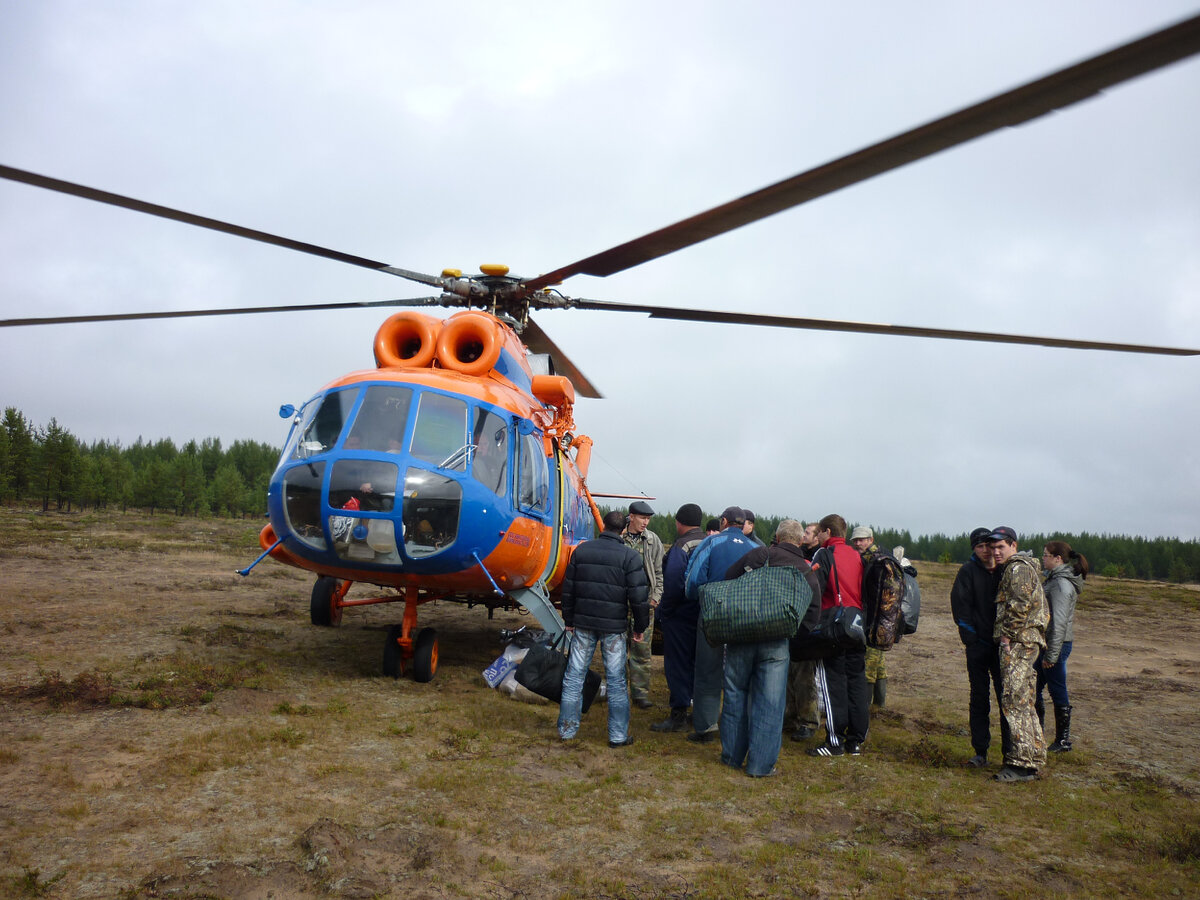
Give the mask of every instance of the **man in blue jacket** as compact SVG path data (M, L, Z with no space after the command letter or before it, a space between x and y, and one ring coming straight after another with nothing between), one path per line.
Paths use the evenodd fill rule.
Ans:
M604 530L597 538L580 544L573 552L565 574L561 596L562 617L567 631L572 637L562 689L558 727L560 738L565 741L575 738L580 726L583 683L597 644L601 646L607 681L608 727L609 746L615 748L634 743L629 735L630 705L625 673L625 636L631 614L633 619L632 641L642 643L649 620L648 583L642 557L622 542L621 533L625 525L625 514L615 510L604 517Z
M743 532L745 517L744 510L732 505L721 514L721 532L706 538L694 551L685 574L685 593L688 601L699 604L699 586L712 582L724 580L727 569L756 546ZM705 637L702 629L697 629L693 695L693 732L687 736L689 741L705 743L715 740L718 730L724 674L724 646L713 648Z

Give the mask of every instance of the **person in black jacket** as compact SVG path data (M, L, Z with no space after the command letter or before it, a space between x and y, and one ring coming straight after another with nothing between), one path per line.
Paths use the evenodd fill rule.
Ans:
M745 767L745 773L752 777L767 777L776 774L775 764L780 753L790 655L788 637L726 646L723 684L724 700L720 720L721 762L735 768ZM730 566L724 577L728 582L764 565L793 567L801 571L809 587L810 602L803 626L811 630L819 619L821 587L808 562L804 559L800 545L804 527L795 519L784 519L779 523L774 544L751 550Z
M1002 688L999 649L994 640L993 634L996 612L996 597L1000 574L989 547L991 528L976 528L970 535L973 554L960 569L951 590L951 609L964 648L970 693L969 706L969 725L974 755L967 764L972 767L980 768L986 765L991 736L990 730L991 694L994 690L999 710ZM1008 723L1000 715L1002 750L1007 757L1011 742Z
M631 614L634 622L632 641L642 643L649 620L648 583L641 555L622 542L621 532L625 524L625 514L614 510L604 517L604 531L600 536L576 547L567 566L561 596L562 615L567 631L573 634L563 684L557 730L562 740L572 740L579 730L584 679L599 642L606 670L609 746L616 748L634 743L629 735L630 705L625 676L625 635Z

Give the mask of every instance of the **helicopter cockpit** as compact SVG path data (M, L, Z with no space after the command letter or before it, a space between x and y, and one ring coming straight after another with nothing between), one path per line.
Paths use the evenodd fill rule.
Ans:
M441 554L458 540L463 494L492 494L500 503L543 514L549 510L549 484L539 438L501 412L463 397L407 385L369 383L332 389L310 400L297 414L282 459L282 510L289 530L309 549L354 564L396 565ZM517 488L512 490L510 451L519 459Z

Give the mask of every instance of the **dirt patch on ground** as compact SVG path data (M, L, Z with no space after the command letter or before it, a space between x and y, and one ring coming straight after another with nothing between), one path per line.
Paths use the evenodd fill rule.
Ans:
M1200 635L1195 594L1175 586L1170 602L1081 602L1070 666L1078 751L1058 760L1018 812L1002 806L1014 795L963 775L967 696L962 654L947 609L953 566L921 565L924 601L920 632L889 654L890 706L877 712L868 754L834 771L786 740L778 778L754 783L716 765L716 750L647 730L664 710L634 711L635 746L625 756L604 746L603 715L588 717L581 742L563 746L554 738L555 707L515 703L486 688L479 673L499 653L498 631L533 623L529 617L440 603L421 608L421 621L440 630L440 670L430 685L380 677L384 631L402 614L399 605L351 610L338 630L309 625L309 576L265 562L248 580L233 571L256 556L251 525L115 520L102 529L47 530L21 541L23 522L4 510L6 532L0 548L4 602L0 615L0 895L61 897L360 897L725 896L742 893L842 896L861 888L879 896L905 896L904 872L924 866L923 892L932 897L1000 889L985 873L1016 870L1026 888L1079 894L1082 872L1119 893L1137 883L1136 855L1181 857L1163 885L1184 884L1194 867L1195 814L1176 842L1139 848L1138 808L1200 793L1196 745L1200 730ZM1001 817L1036 816L1038 804L1066 803L1064 791L1110 799L1116 871L1098 845L1060 833L1050 862L1022 859L989 824ZM896 800L895 772L916 772L925 793L908 803ZM655 701L665 701L665 685L656 673Z

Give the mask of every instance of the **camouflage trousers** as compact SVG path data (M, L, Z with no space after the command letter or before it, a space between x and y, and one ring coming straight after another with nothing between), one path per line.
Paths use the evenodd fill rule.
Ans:
M641 644L628 639L628 685L631 700L649 699L650 691L650 671L652 655L651 647L654 627L654 616L652 611ZM632 616L629 620L629 633L632 634L633 622Z
M871 647L867 647L865 653L865 673L867 682L873 684L879 679L886 679L887 677L884 651Z
M784 721L784 731L789 733L797 731L803 726L816 730L819 724L817 697L815 682L816 660L790 661L789 666Z
M1039 646L1013 643L1007 647L1001 646L1000 655L1002 689L1001 696L1001 709L1011 735L1011 749L1003 761L1009 765L1035 769L1044 768L1047 758L1047 751L1041 726L1035 712L1036 676L1034 665L1041 651Z

